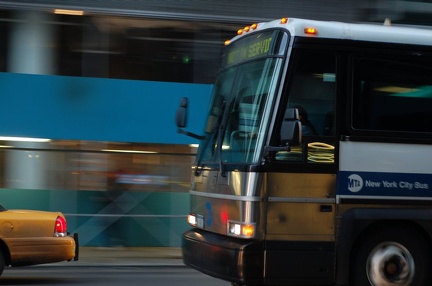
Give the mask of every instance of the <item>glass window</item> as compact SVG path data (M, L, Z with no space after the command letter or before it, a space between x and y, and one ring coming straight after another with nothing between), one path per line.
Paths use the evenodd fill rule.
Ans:
M275 81L280 68L280 62L275 59L266 59L245 64L239 67L235 83L233 87L233 92L237 97L230 108L229 120L230 124L225 132L223 144L230 147L222 151L222 159L227 162L255 162L259 159L255 155L258 136L263 133L260 129L262 122L263 115L267 102L269 94L273 93L275 88Z
M74 76L142 80L170 82L199 83L214 83L221 61L221 57L224 46L224 41L235 36L239 23L218 23L206 21L195 21L188 19L157 19L127 16L95 14L81 16L63 15L34 11L37 15L35 23L44 29L38 29L42 36L38 36L37 47L45 54L50 56L43 61L39 61L38 69L46 74ZM20 59L20 52L12 44L18 28L33 34L34 24L28 19L31 15L14 10L0 10L1 21L0 22L0 72L10 72L11 50L15 51L16 56ZM23 42L34 40L30 38Z
M0 174L0 188L89 191L96 191L173 192L187 192L190 178L190 166L195 158L195 148L185 145L174 145L102 142L92 141L52 141L40 143L27 142L1 141L0 160L3 164Z
M199 166L201 162L210 163L219 163L220 167L226 163L235 163L231 166L240 163L257 163L260 159L262 147L266 134L269 118L268 114L272 112L271 104L280 80L283 61L283 54L288 43L288 34L278 30L269 30L264 32L251 34L229 45L222 60L224 68L221 72L215 86L212 103L206 129L208 135L200 145L200 149L197 161Z
M268 103L269 97L274 93L281 68L281 59L275 58L264 58L226 69L219 77L215 87L213 101L208 121L206 131L210 134L201 145L200 154L198 160L208 162L220 157L223 163L236 163L240 162L253 163L259 161L258 146L265 134L262 130L264 124L263 115L265 110L269 108ZM223 141L220 149L217 145L219 141ZM226 119L220 116L225 113ZM225 128L221 130L221 126Z
M286 108L297 108L299 112L302 128L302 144L299 146L293 146L291 152L280 152L276 155L276 159L294 161L314 163L334 163L334 139L328 136L334 135L335 119L336 77L336 59L334 54L330 53L314 51L310 51L296 51L293 55L293 67L295 70L293 74L287 96L288 100L281 111L281 115L285 113Z
M7 55L8 57L7 51L9 38L9 34L8 23L5 21L0 21L0 72L2 72L6 70L7 66ZM9 12L0 10L0 17L3 19L9 17Z
M432 132L432 79L430 76L432 70L430 61L418 56L415 58L400 58L396 59L374 58L358 58L354 59L354 86L353 127L356 129L385 131Z
M160 81L195 83L213 83L220 65L220 60L225 40L234 36L238 25L226 23L222 25L217 25L213 23L184 20L151 19L130 17L94 15L81 17L65 16L58 16L61 24L57 29L58 61L58 74L65 75Z

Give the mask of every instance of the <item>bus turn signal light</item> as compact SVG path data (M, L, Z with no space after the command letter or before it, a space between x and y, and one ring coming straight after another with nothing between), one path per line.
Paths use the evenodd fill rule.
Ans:
M304 33L310 35L316 35L317 33L317 29L312 27L308 27L304 29Z
M255 224L236 222L228 221L228 235L233 236L245 238L251 238L255 236Z

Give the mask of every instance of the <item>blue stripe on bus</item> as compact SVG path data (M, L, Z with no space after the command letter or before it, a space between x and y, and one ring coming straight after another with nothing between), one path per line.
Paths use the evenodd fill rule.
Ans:
M340 171L338 175L337 188L337 195L370 196L392 196L415 197L425 197L432 196L432 174L396 173L372 172Z

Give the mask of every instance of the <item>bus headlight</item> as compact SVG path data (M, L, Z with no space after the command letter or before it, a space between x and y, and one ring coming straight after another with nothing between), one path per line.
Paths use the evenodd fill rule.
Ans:
M196 216L192 214L189 214L188 217L188 223L193 226L196 226Z
M188 216L188 223L193 226L196 227L200 228L204 228L204 217L202 215L190 214Z
M240 222L228 221L228 235L233 236L235 236L245 238L251 238L255 236L255 224L247 223Z

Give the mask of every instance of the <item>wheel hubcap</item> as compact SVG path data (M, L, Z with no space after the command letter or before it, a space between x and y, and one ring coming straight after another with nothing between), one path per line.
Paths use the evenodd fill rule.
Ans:
M392 242L385 242L374 248L369 257L367 263L367 275L371 284L375 286L408 286L413 281L414 273L414 260L410 252L405 247L400 244Z

